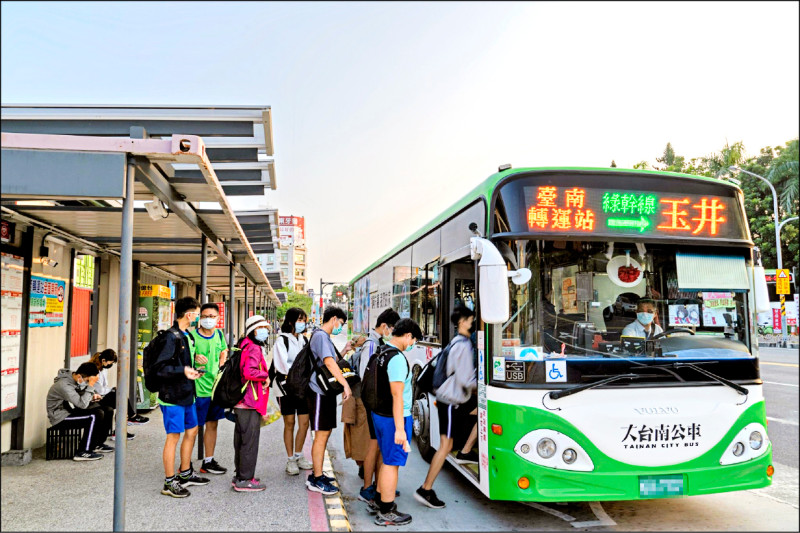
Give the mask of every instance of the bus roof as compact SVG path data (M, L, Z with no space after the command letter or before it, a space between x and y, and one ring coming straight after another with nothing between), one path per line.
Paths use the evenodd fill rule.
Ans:
M525 167L523 168L512 168L493 174L483 181L448 208L400 243L394 247L387 253L352 278L350 285L375 268L380 265L462 209L481 197L486 198L487 202L491 199L491 193L500 181L504 178L514 174L531 172L574 171L588 172L586 171L607 172L626 174L653 174L661 176L704 181L708 181L740 190L735 184L719 179L705 176L653 170L587 167Z

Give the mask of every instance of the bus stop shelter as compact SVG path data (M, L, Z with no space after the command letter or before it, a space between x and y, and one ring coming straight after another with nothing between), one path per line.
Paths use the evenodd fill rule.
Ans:
M106 296L93 304L92 314L117 315L106 321L106 339L112 339L116 324L116 342L100 342L100 316L92 316L92 347L115 347L119 356L117 411L123 413L136 392L139 285L150 278L167 280L177 288L175 298L191 294L203 302L214 300L225 304L225 329L231 342L249 314L263 313L275 324L275 311L280 302L255 255L273 252L277 236L277 210L233 211L228 196L262 196L275 185L270 107L2 106L2 216L4 228L4 257L19 257L21 265L19 323L14 336L19 345L15 368L8 367L4 348L3 450L18 450L43 444L42 394L61 365L52 357L53 342L62 341L65 365L70 365L74 267L76 257L95 257L95 265L108 267L105 285L98 267L93 284ZM49 327L50 311L40 323L31 323L31 278L60 290L57 300L67 308L66 317L56 328ZM114 530L124 529L124 490L125 438L119 438L115 460ZM117 436L126 435L126 416L117 419Z

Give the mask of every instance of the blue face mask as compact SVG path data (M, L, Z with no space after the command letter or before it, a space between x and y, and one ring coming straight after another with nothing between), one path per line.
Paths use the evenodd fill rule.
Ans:
M260 342L264 342L268 337L269 333L267 329L265 328L261 328L256 330L255 335L256 340Z
M653 321L654 317L654 313L641 312L637 312L637 317L638 321L644 325L648 325L649 324Z
M413 345L409 345L404 351L404 353L410 353L414 347L415 344L411 344Z
M295 332L299 334L305 331L306 325L304 322L296 322L295 327Z
M340 325L338 326L332 330L332 335L338 335L342 332L343 328L343 325Z

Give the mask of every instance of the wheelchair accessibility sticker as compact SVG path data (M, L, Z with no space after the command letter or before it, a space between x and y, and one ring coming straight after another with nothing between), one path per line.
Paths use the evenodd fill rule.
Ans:
M529 346L527 347L514 347L514 360L519 361L539 361L543 360L543 355L534 347Z
M546 382L567 382L567 376L566 361L547 361L545 369L546 377Z

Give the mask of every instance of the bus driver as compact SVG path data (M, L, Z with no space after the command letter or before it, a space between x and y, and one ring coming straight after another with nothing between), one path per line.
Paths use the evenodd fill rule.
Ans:
M654 300L642 298L637 302L637 319L625 327L622 331L622 336L626 336L641 337L646 339L663 332L662 328L654 322L657 312Z

